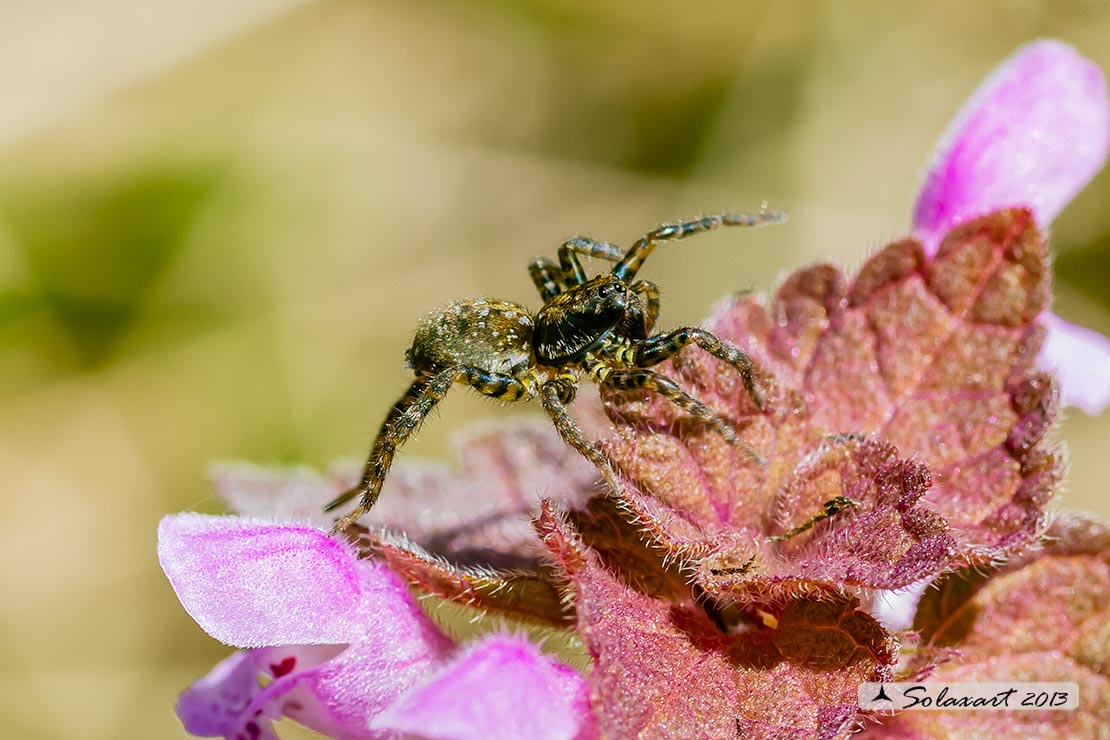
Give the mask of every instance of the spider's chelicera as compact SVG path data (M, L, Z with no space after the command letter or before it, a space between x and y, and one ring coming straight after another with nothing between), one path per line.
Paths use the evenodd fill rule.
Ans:
M735 368L757 408L763 408L763 398L755 383L752 361L741 351L701 328L688 327L653 335L660 304L658 286L635 275L657 244L725 226L753 226L785 219L782 212L763 211L758 214L717 214L661 226L641 237L628 249L582 237L570 239L558 248L558 261L540 257L531 262L530 274L545 303L536 315L517 303L486 299L456 301L425 316L405 357L417 378L388 414L376 438L358 484L327 505L328 512L358 496L358 506L335 524L335 533L348 532L355 521L374 506L398 447L406 441L455 382L465 384L485 395L508 401L527 400L538 396L562 438L597 466L612 488L620 486L607 459L566 412L583 375L604 387L621 390L646 390L658 393L717 431L731 444L744 446L730 423L668 378L648 369L674 356L691 342ZM609 273L588 279L578 256L583 255L616 263Z

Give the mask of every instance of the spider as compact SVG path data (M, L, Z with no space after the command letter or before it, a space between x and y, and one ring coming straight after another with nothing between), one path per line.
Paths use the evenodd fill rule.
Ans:
M649 369L694 344L735 368L755 405L762 410L764 400L754 381L753 363L744 353L701 328L687 327L652 335L660 307L660 291L653 282L634 278L655 245L725 226L752 226L785 220L785 213L764 210L755 215L722 213L659 226L639 239L628 249L582 237L571 238L558 248L558 262L540 256L529 265L530 274L545 304L536 314L513 302L486 299L454 301L428 314L420 323L405 359L417 378L387 414L373 445L358 483L324 507L329 512L360 495L358 506L336 522L333 533L344 533L375 504L398 447L410 437L454 383L467 384L482 394L510 402L538 397L561 437L598 467L613 491L620 485L604 453L587 439L565 408L574 398L583 375L603 387L620 390L646 390L658 393L714 429L730 444L743 446L758 463L760 458L743 444L730 423L670 379ZM578 256L583 255L616 263L608 273L588 278Z

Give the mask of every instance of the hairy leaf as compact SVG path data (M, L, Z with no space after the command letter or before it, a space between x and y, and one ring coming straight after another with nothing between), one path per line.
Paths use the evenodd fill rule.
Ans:
M577 614L578 629L596 662L590 679L594 709L602 736L654 738L689 737L800 738L843 736L854 727L858 684L865 681L889 679L897 650L893 640L873 618L857 609L857 599L841 594L819 599L802 597L726 632L695 600L667 600L626 582L592 549L587 547L573 526L551 506L544 506L538 523L539 531L567 577Z
M736 371L701 352L687 351L670 374L735 423L764 465L657 396L614 394L606 396L615 428L605 446L625 481L624 507L662 545L695 565L698 582L711 592L745 601L773 600L796 592L799 581L895 589L966 563L984 563L1033 543L1044 529L1045 508L1059 486L1060 456L1040 443L1058 411L1057 391L1051 377L1034 374L1032 364L1043 335L1037 320L1046 307L1049 287L1045 245L1028 211L1015 208L969 222L950 233L931 260L914 239L897 242L877 252L850 281L828 264L805 269L787 278L768 308L752 297L735 298L716 312L708 328L747 351L760 367L768 408L761 413L749 398ZM775 538L803 526L839 496L856 502L784 541Z
M915 626L934 646L955 649L952 658L932 671L929 680L999 682L1022 681L1076 682L1080 690L1078 711L965 712L905 712L862 735L867 739L904 738L931 740L956 736L968 738L1009 737L1067 738L1098 737L1110 726L1110 528L1081 515L1064 515L1052 525L1044 552L1032 551L989 576L960 570L922 598Z

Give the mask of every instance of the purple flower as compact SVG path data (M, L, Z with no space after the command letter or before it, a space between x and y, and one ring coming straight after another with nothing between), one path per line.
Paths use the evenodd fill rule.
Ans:
M285 716L337 739L390 738L402 732L446 740L531 737L587 740L594 736L584 681L577 672L547 657L522 638L499 635L462 649L441 632L412 600L406 585L381 562L358 558L350 548L311 526L223 517L184 514L165 517L159 528L159 558L184 607L209 634L225 643L252 649L232 655L183 694L176 710L190 733L246 740L275 737L270 722Z
M1023 47L984 82L953 121L934 153L914 211L913 228L928 249L935 249L940 236L966 220L1007 207L1024 206L1031 209L1043 230L1102 167L1110 147L1110 101L1103 71L1070 47L1054 40L1041 40ZM1052 316L1047 320L1048 336L1039 364L1060 376L1064 402L1095 415L1110 405L1110 339Z

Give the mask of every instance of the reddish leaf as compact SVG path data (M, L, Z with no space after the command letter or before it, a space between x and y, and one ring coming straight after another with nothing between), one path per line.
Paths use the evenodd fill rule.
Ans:
M970 222L950 234L930 261L915 240L898 241L874 255L851 282L828 264L805 269L786 280L768 310L751 297L733 301L716 313L709 328L747 351L761 367L770 408L757 414L736 372L701 352L687 350L673 376L743 429L743 438L767 463L760 468L744 450L728 446L718 434L696 424L664 400L643 395L611 394L607 399L616 430L604 444L625 478L624 504L642 526L672 552L696 563L698 582L714 593L758 601L790 593L799 579L823 582L835 590L845 584L894 589L964 563L982 563L1029 545L1043 530L1046 506L1058 487L1061 467L1056 453L1039 444L1057 413L1057 392L1051 378L1034 374L1032 364L1042 337L1036 319L1046 306L1049 286L1045 247L1028 211L1015 209ZM805 522L836 496L848 496L860 503L785 543L766 540Z
M856 609L856 598L839 594L823 600L803 598L762 614L762 623L746 622L725 633L692 598L675 603L629 585L603 564L597 553L586 547L574 528L550 507L543 508L537 527L568 578L577 612L579 631L596 662L589 676L595 713L603 736L655 738L690 737L802 738L843 736L855 725L857 685L869 680L889 680L897 647L874 618Z
M1068 738L1099 737L1110 728L1110 527L1076 515L1064 516L1053 525L1045 552L1030 552L990 576L962 570L923 597L915 625L935 646L956 648L956 657L932 671L930 681L1057 681L1078 683L1080 690L1078 711L962 712L905 712L864 733L869 740L888 738L1009 737Z
M363 530L359 542L363 555L380 557L397 573L421 590L461 604L491 612L498 612L526 621L563 627L573 622L573 617L564 603L555 580L547 568L532 570L501 570L486 566L458 565L431 553L404 537L379 530Z

